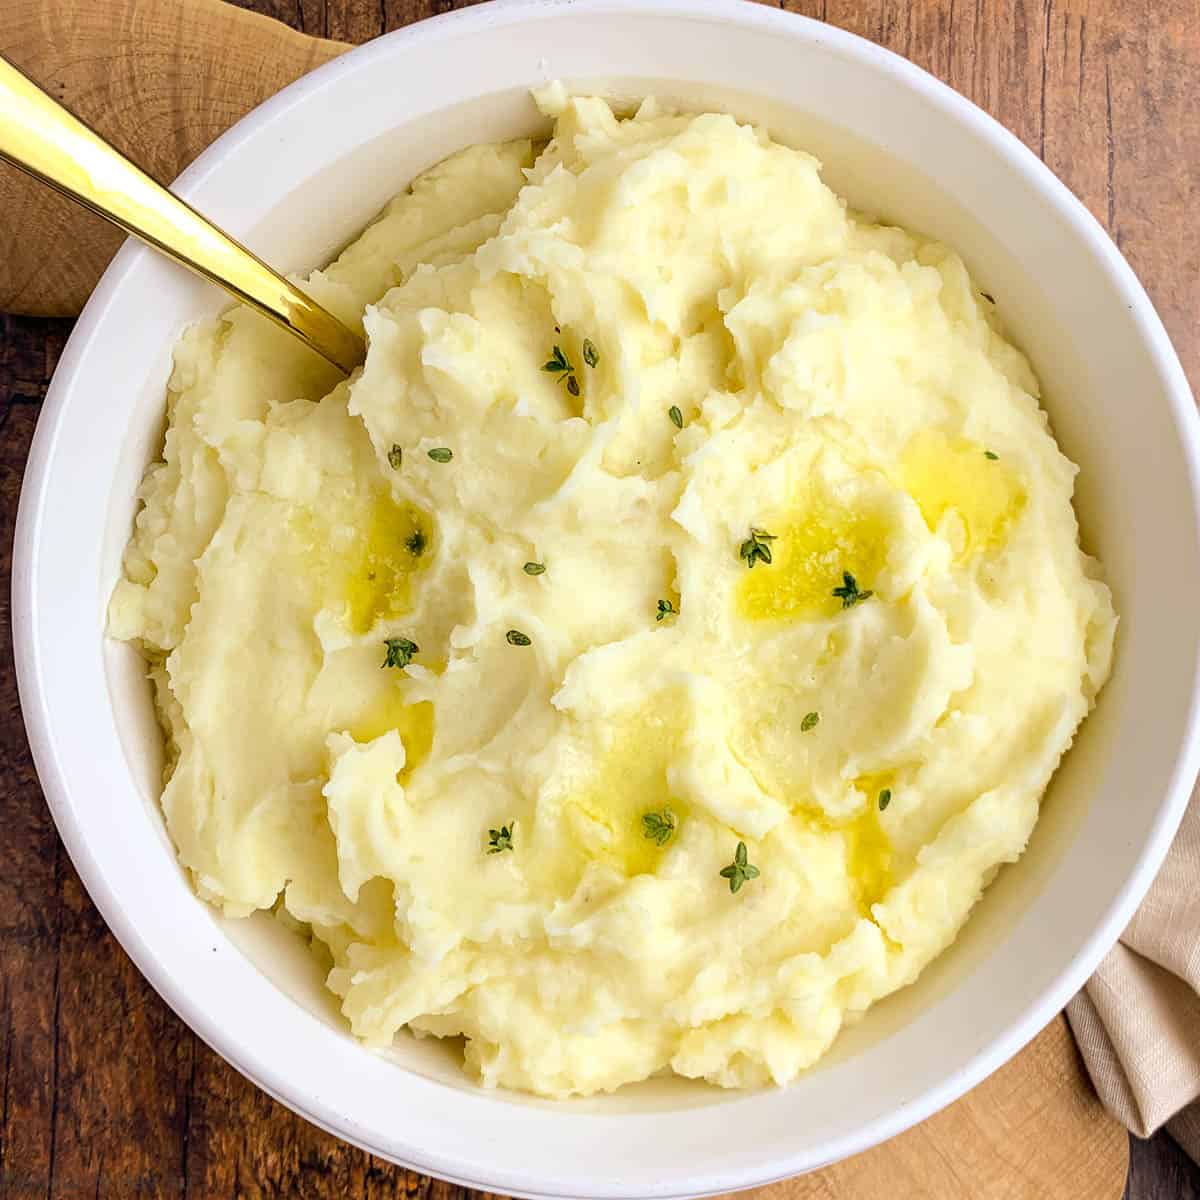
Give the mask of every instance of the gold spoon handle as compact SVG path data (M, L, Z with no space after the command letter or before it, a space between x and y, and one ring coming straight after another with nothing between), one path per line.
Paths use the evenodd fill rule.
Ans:
M362 338L247 250L143 172L0 56L0 156L60 191L255 308L290 331L346 374L362 363L366 353Z

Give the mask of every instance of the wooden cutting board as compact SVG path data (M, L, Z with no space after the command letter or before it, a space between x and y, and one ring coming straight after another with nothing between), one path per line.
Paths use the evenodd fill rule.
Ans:
M345 44L306 37L272 20L211 0L0 0L0 50L158 179L169 181L207 145L250 109L291 81L347 49ZM752 1193L765 1200L1116 1200L1124 1189L1129 1158L1126 1132L1101 1109L1087 1079L1064 1020L1060 1015L1027 1049L957 1104L883 1146L823 1171ZM0 311L55 315L76 314L122 238L102 222L0 163Z
M0 0L0 52L156 179L167 183L244 114L302 75L350 48L343 43L308 37L272 19L213 0ZM76 316L124 237L118 230L4 163L0 163L0 311L33 315Z

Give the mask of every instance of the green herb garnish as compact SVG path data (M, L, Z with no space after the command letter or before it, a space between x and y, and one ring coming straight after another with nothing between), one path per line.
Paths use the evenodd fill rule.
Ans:
M524 572L530 576L538 576L544 574L546 569L544 563L531 561L525 563L523 567Z
M380 669L387 668L405 668L411 663L415 654L419 652L419 647L415 642L403 637L385 638L386 658Z
M585 363L589 368L594 368L598 365L599 355L596 347L590 339L584 339L582 346L582 355Z
M820 714L814 710L805 715L801 723L801 732L808 732L817 726L820 720Z
M736 849L733 863L721 870L720 875L728 880L731 893L737 893L744 883L759 876L759 869L748 862L748 852L744 842L739 841Z
M880 791L878 795L878 809L881 813L886 810L891 801L892 797L891 789L885 788Z
M513 831L515 827L515 821L508 825L504 825L499 829L489 829L489 843L487 853L492 854L513 850Z
M418 528L406 539L405 544L406 549L415 557L420 557L424 552L428 544L427 538L423 530Z
M988 459L993 461L998 460L999 456L991 450L984 450L984 457Z
M765 531L752 527L748 538L740 544L739 557L746 561L748 568L753 569L759 560L768 565L772 563L772 552L769 542L776 540L776 536Z
M576 369L567 358L560 345L555 344L550 359L541 367L546 372L557 375L558 381L564 383L569 394L576 397L580 396L580 388L576 374Z
M428 450L428 457L435 462L442 464L449 463L453 457L453 453L451 449L444 447L439 447Z
M401 446L394 443L388 452L387 457L390 466L396 470L400 470L402 463L402 450Z
M525 634L519 630L511 629L506 632L506 639L510 645L525 647L531 645L531 639Z
M671 601L667 600L659 600L657 604L657 612L656 621L661 622L668 616L677 614L677 610Z
M843 609L848 609L869 598L874 594L872 590L860 591L856 579L851 573L843 571L843 586L833 589L831 595L841 599Z
M668 411L668 415L677 428L682 429L684 423L681 411L677 406L672 405Z
M668 809L664 808L661 812L649 812L642 815L643 835L646 839L654 841L660 847L666 844L672 837L677 827L677 821L673 813Z

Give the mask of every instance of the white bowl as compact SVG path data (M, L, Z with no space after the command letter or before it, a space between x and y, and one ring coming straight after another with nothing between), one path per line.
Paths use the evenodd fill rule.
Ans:
M844 32L740 0L547 0L475 7L382 38L313 73L244 119L185 173L176 190L273 262L291 271L321 264L419 171L462 145L526 133L541 125L526 89L554 78L624 98L654 93L686 108L724 108L822 156L828 182L858 205L945 240L962 253L1040 373L1054 427L1067 453L1082 466L1077 499L1086 545L1104 560L1122 618L1115 673L1055 782L1027 855L992 886L957 944L911 988L887 1000L843 1036L830 1059L786 1089L740 1094L660 1080L597 1100L553 1104L477 1089L438 1043L402 1039L388 1055L368 1053L348 1036L308 959L270 919L224 922L192 895L158 816L160 741L138 656L103 637L105 610L135 509L135 487L159 444L171 346L184 325L223 306L221 295L138 246L125 246L86 308L62 358L39 423L22 494L14 573L16 652L25 717L38 770L62 837L93 899L134 961L171 1006L237 1069L311 1121L379 1155L472 1187L533 1196L662 1197L729 1191L813 1169L885 1139L958 1097L1030 1040L1086 979L1140 901L1172 838L1197 770L1196 688L1200 626L1196 416L1181 367L1142 288L1094 219L1023 145L965 100L905 61Z

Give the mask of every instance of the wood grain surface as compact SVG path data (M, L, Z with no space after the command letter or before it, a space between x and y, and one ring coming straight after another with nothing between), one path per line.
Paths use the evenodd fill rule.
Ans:
M116 945L83 892L45 812L21 728L7 635L0 670L0 815L4 870L0 875L0 1197L346 1197L413 1196L462 1200L463 1190L398 1170L328 1139L253 1088L194 1037L152 992ZM853 30L906 55L980 103L1030 144L1107 225L1153 295L1195 385L1200 376L1200 42L1200 0L789 0L781 5ZM0 316L0 522L6 578L18 489L37 409L69 328L68 321ZM1047 1033L1060 1074L1016 1084L1019 1061L974 1095L977 1123L1005 1133L1011 1173L992 1177L973 1163L971 1147L936 1168L963 1200L1017 1194L1036 1130L1002 1124L1019 1087L1053 1089L1080 1069L1065 1044L1061 1020ZM357 42L423 16L462 5L451 0L258 0L242 4L317 36ZM937 1135L934 1122L908 1135L886 1193L867 1190L870 1154L840 1168L841 1174L795 1186L788 1199L873 1200L877 1193L901 1200L930 1196L935 1174L920 1161L918 1140ZM1128 1200L1200 1197L1200 1175L1165 1136L1134 1146ZM64 10L50 0L0 0L0 52L17 24L6 13ZM1084 1172L1063 1180L1062 1196L1107 1200ZM21 237L0 206L0 259ZM173 147L180 164L204 145L200 135ZM89 52L85 39L63 61L78 68ZM1076 1114L1103 1131L1102 1118L1084 1107ZM8 629L8 586L4 586L0 622ZM153 76L131 59L140 87ZM143 16L163 0L138 0ZM1087 1160L1107 1152L1102 1137Z
M0 51L154 178L167 183L240 117L302 75L348 48L345 43L306 36L274 19L209 0L0 0ZM37 315L76 315L124 238L118 229L8 165L0 164L0 311Z

